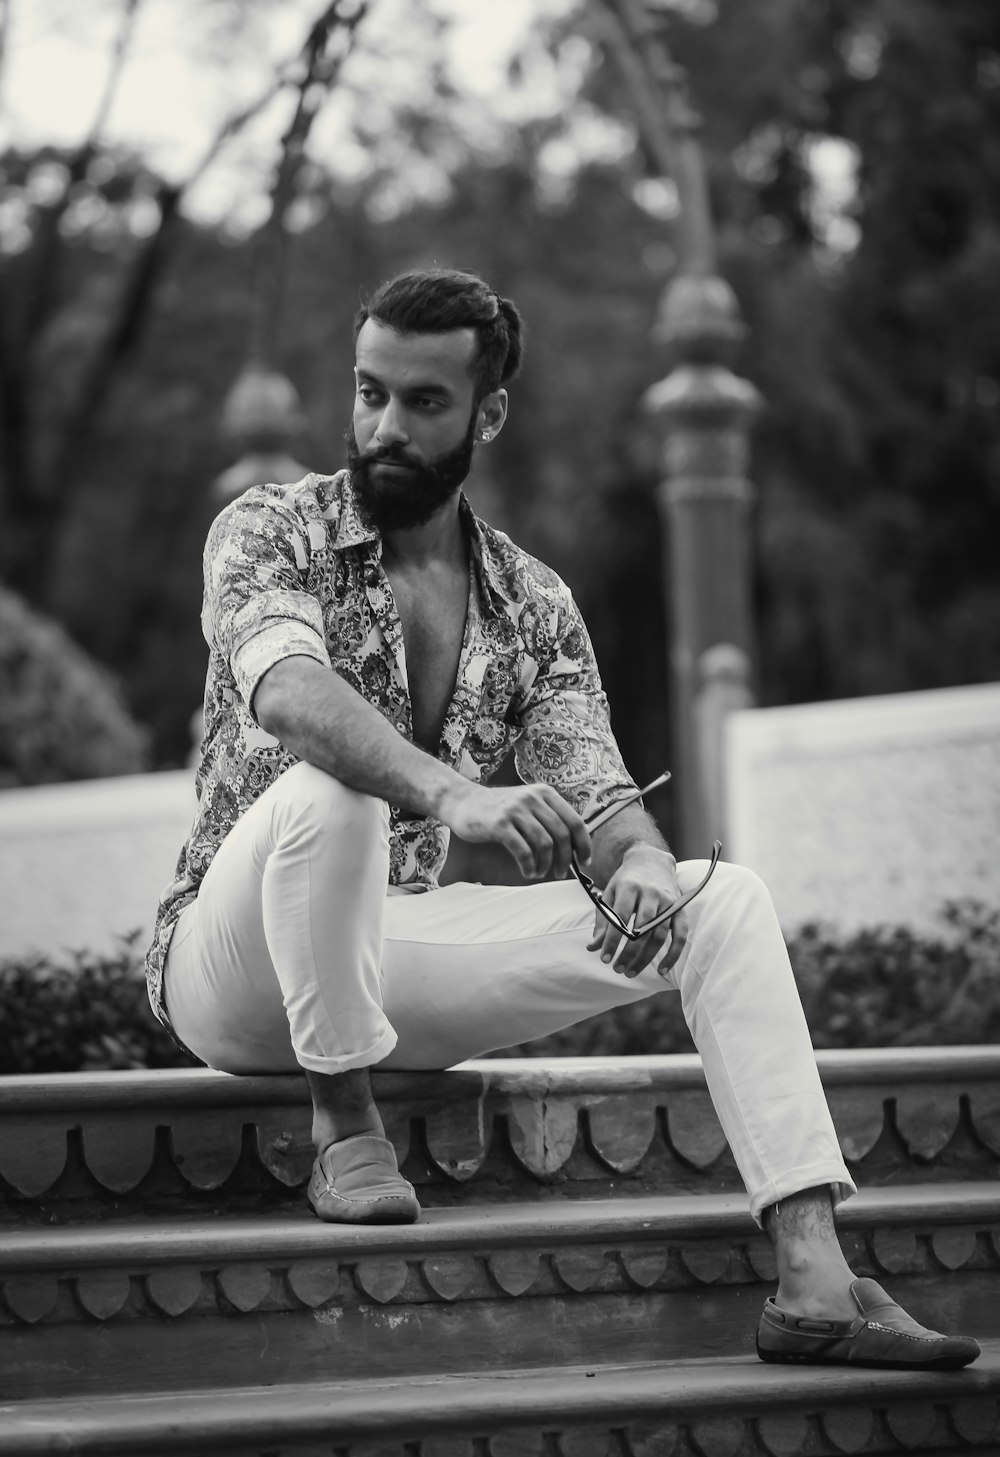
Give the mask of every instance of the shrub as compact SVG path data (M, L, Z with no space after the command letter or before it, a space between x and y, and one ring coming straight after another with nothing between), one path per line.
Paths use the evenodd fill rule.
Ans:
M1000 1042L1000 911L967 901L945 908L940 935L924 936L902 927L877 927L843 935L820 925L806 926L789 941L790 955L816 1047L902 1046ZM133 937L123 939L119 953L105 957L79 952L68 964L58 965L42 955L0 962L0 1074L198 1065L178 1049L148 1010L141 955ZM621 1056L694 1050L676 995L668 994L597 1016L539 1041L502 1051L509 1056Z
M149 734L131 718L114 679L67 636L60 626L42 616L7 589L0 586L0 788L140 772L149 767Z
M907 1046L935 1044L989 1043L1000 1041L1000 911L973 901L951 902L942 912L942 934L926 937L902 927L874 927L839 940L828 929L814 924L803 929L789 946L806 1014L816 1047Z
M120 951L107 957L78 952L68 964L56 965L43 955L0 961L0 1074L112 1070L194 1065L194 1060L183 1054L153 1016L148 1004L142 960L135 936L123 938Z

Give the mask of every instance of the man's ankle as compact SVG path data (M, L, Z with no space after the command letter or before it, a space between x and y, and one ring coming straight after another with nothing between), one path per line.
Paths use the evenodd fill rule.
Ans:
M371 1092L369 1070L365 1068L352 1070L339 1074L323 1074L307 1071L306 1076L313 1103L312 1140L318 1155L334 1143L362 1134L385 1137L384 1126Z
M375 1117L361 1121L350 1120L334 1122L314 1119L312 1131L312 1140L317 1154L321 1154L331 1145L359 1135L372 1135L385 1138L385 1131L381 1119L376 1112Z
M855 1277L843 1254L834 1226L832 1201L829 1189L824 1186L800 1191L765 1211L765 1228L774 1247L779 1280L777 1300L782 1309L797 1315L844 1319L851 1318L857 1311L849 1288Z

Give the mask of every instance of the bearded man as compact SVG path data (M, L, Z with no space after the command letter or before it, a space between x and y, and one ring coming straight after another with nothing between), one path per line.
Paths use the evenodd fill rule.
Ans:
M676 861L640 799L616 744L589 637L570 591L555 573L476 517L462 489L474 457L502 430L523 348L517 309L476 275L437 270L406 273L381 286L356 318L356 392L346 471L248 490L219 515L206 542L203 623L210 650L196 822L162 902L147 964L152 1008L178 1039L211 1067L238 1074L303 1071L312 1096L316 1159L307 1197L320 1219L350 1223L415 1221L420 1213L414 1190L400 1174L371 1092L370 1069L438 1069L558 1030L597 1012L670 990L679 992L715 1106L747 1187L751 1211L773 1240L780 1281L757 1332L761 1358L953 1369L977 1358L977 1342L920 1327L871 1280L855 1280L835 1235L833 1206L855 1189L836 1140L780 930L765 886L737 865ZM438 885L450 838L503 845L529 883L520 886ZM522 784L492 788L488 781L512 751Z

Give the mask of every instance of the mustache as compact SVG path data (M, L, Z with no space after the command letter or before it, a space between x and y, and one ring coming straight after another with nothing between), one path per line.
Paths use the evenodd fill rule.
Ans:
M378 446L370 449L360 454L360 460L367 464L374 464L381 463L396 464L416 469L420 463L414 459L400 447L394 445L388 447Z

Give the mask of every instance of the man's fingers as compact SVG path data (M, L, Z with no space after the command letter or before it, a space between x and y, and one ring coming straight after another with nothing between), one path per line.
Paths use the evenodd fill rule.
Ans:
M681 955L686 939L686 928L681 916L673 917L634 940L624 937L619 929L597 909L592 936L587 947L588 951L598 953L606 964L610 963L614 971L631 979L659 960L669 943L669 949L659 969L662 973L670 970ZM638 926L655 919L665 908L661 894L625 885L616 886L613 878L603 892L604 899L626 923Z
M548 805L544 805L538 812L538 821L541 827L549 836L549 868L556 879L562 879L568 874L572 845L570 828L564 819Z
M621 972L620 957L632 943L624 936L619 928L602 916L603 929L599 944L601 959L607 964L613 964L613 970ZM635 924L637 907L634 896L628 896L619 891L611 898L608 892L611 884L604 892L605 898L626 925Z
M581 865L585 865L590 861L592 852L592 844L590 834L585 823L577 816L577 822L570 826L571 844L573 852Z
M672 928L671 942L670 949L660 968L660 975L671 970L678 962L688 939L688 931L686 918L683 913L679 914L672 918L669 924Z
M527 878L543 879L553 873L559 878L565 875L569 862L568 836L566 828L558 817L542 807L530 812L523 809L514 817L512 827L517 836L530 847L531 855L530 863L526 869L522 864L522 871Z
M523 877L530 880L536 878L536 850L529 837L515 825L510 825L500 837L500 841L514 859Z
M578 815L549 787L540 787L521 796L513 808L511 819L514 830L532 847L532 865L530 870L523 872L530 878L541 879L551 875L561 880L568 873L571 855L575 849L574 833L576 821L582 826ZM589 853L589 836L584 842L584 854Z
M582 865L590 859L592 848L590 834L582 817L553 789L546 787L546 804L557 816L567 832L568 844L565 869L568 870L570 853L575 854Z
M626 941L614 965L614 970L630 979L638 975L658 958L671 934L671 922L664 922L635 941ZM653 919L662 907L658 898L647 893L639 898L635 923L640 927L646 922Z
M635 942L629 943L628 949L622 953L614 969L629 977L634 977L656 962L661 955L667 943L671 939L669 929L658 928L655 932L648 933Z
M610 962L622 937L621 932L598 909L595 918L594 934L587 948L598 953L604 962ZM603 896L610 903L606 889ZM619 908L615 906L616 911L621 914Z
M594 933L586 949L599 953L603 962L610 963L619 951L619 945L627 946L631 943L598 907L595 911ZM641 923L641 914L637 914L640 892L626 885L617 885L613 876L602 892L603 899L627 925L634 914ZM619 970L617 964L614 969Z
M613 969L631 980L656 962L663 949L664 943L652 944L651 935L640 938L637 942L629 943L628 953L623 952Z
M526 825L519 826L522 835L531 848L531 863L528 878L543 879L548 875L552 867L554 848L550 832L545 825L532 818Z

